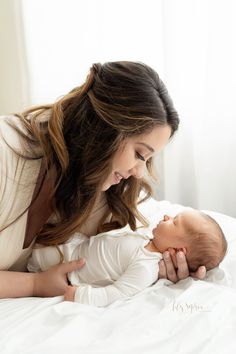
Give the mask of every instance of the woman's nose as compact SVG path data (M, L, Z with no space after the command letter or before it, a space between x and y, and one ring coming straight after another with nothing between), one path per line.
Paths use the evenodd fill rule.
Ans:
M144 172L145 166L137 166L133 167L133 168L129 170L129 173L134 177L138 179L143 177L144 176Z

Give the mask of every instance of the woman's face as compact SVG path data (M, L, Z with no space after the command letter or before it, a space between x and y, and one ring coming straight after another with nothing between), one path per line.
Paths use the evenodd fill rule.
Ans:
M156 154L162 150L168 142L171 134L171 129L168 125L156 127L150 132L125 139L116 153L113 160L112 167L112 171L105 182L102 188L102 191L106 191L108 189L113 185L118 184L122 179L126 179L132 176L136 178L142 178L146 167L146 163L148 159Z

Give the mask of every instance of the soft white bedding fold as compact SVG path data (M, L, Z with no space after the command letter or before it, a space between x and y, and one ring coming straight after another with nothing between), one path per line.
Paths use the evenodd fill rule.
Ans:
M128 300L118 301L106 308L98 308L76 303L63 302L62 297L48 298L37 298L5 299L0 301L0 350L1 354L25 353L38 354L80 353L141 354L157 353L161 354L176 353L206 354L217 353L232 353L236 351L236 341L235 337L236 323L236 219L218 213L205 211L217 220L224 231L229 244L229 250L220 268L209 271L205 281L197 281L189 278L176 284L162 280ZM140 207L152 225L166 213L174 215L183 209L183 206L175 205L165 201L161 202L150 200Z

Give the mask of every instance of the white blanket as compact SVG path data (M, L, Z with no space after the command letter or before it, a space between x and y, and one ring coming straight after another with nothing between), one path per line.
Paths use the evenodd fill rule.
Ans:
M77 354L98 353L121 354L147 354L152 353L169 354L213 354L232 353L236 352L236 219L222 214L210 211L204 211L217 220L224 232L228 241L229 250L219 269L208 272L206 280L201 281L190 278L174 284L168 281L161 280L130 299L119 301L105 308L98 308L80 304L62 301L62 297L48 298L28 298L0 300L0 354L58 354L62 353ZM185 208L183 206L170 204L166 201L158 202L150 200L139 207L143 213L150 221L150 228L142 232L150 232L152 226L166 214L174 215Z

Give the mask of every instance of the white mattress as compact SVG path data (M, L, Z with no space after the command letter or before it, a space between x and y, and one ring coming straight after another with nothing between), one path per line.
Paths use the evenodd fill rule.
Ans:
M236 219L213 211L205 211L219 222L228 240L229 250L219 269L208 272L207 277L204 281L195 280L191 278L181 281L176 284L161 279L156 284L133 297L124 301L119 301L106 308L98 308L80 304L62 301L62 297L48 298L28 298L0 300L0 354L7 354L14 353L21 354L27 353L40 354L78 353L141 354L156 353L160 354L177 353L199 354L236 353ZM155 221L161 219L165 213L173 215L182 210L183 206L172 204L166 201L158 202L150 200L140 207L144 214L151 222L150 229L144 231L149 233Z

